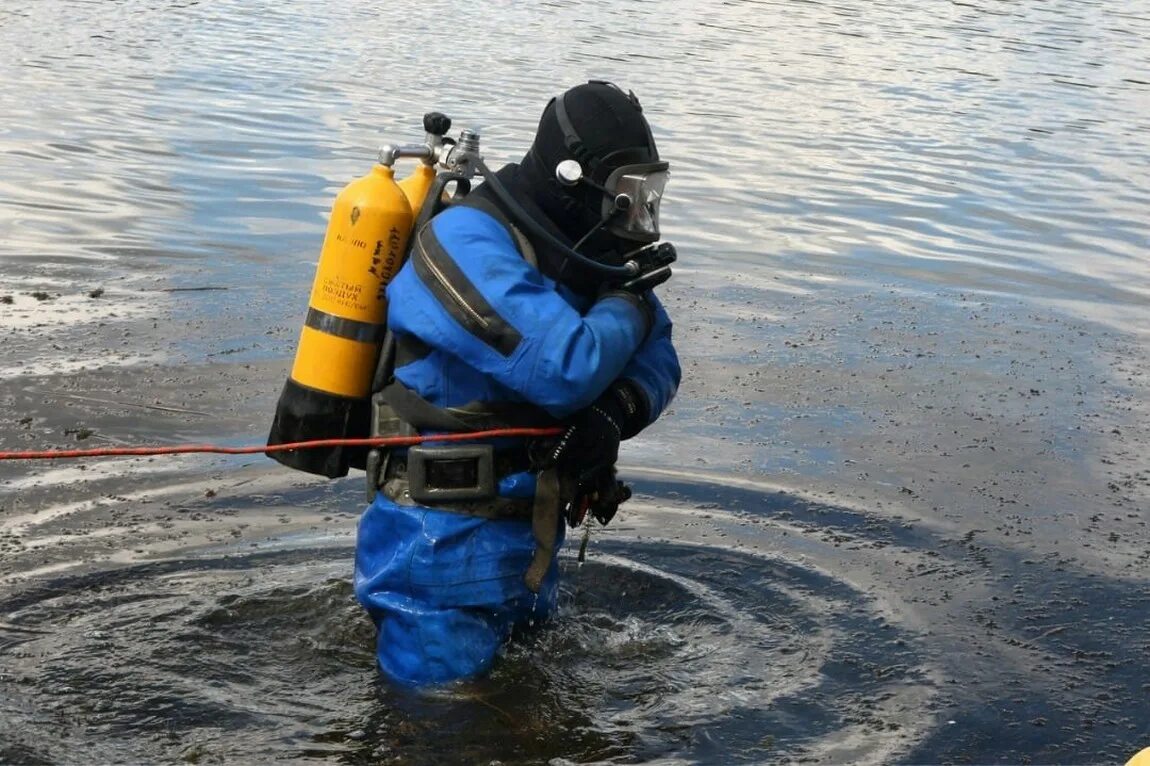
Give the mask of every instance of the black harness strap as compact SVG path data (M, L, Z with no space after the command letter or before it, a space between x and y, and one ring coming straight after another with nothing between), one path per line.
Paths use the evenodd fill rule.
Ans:
M524 402L508 403L495 403L471 402L461 407L441 408L431 403L401 382L393 380L377 395L380 401L390 407L399 418L421 432L432 431L457 432L516 427L545 427L559 424L557 420L539 407Z

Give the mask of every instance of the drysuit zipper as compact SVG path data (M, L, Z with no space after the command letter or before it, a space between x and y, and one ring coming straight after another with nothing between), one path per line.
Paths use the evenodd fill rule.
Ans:
M421 237L419 241L419 253L424 263L440 285L460 308L477 324L485 330L489 329L490 323L466 301L463 297L450 283L443 273L428 254Z

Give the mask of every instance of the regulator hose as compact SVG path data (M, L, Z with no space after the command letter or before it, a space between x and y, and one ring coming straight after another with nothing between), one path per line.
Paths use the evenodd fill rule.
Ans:
M561 254L576 261L585 267L615 278L633 278L640 273L640 265L631 259L621 266L616 266L600 263L578 252L560 240L556 236L546 229L524 210L487 166L481 157L477 156L471 160L482 176L515 219L516 222L553 247Z

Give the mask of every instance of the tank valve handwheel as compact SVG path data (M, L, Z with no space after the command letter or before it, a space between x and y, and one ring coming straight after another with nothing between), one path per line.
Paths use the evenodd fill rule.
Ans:
M427 112L423 118L423 126L426 133L442 137L447 134L450 129L452 123L449 117L439 112Z

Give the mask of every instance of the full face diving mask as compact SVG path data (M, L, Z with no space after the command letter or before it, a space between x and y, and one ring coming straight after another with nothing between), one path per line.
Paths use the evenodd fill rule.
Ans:
M660 161L621 166L610 173L604 184L605 195L602 205L602 218L608 222L608 231L621 238L641 242L656 242L659 238L659 207L669 175L669 163Z
M677 258L675 248L670 243L652 244L659 239L658 212L663 189L669 176L668 162L638 163L619 167L609 177L605 185L601 186L584 177L580 164L572 159L560 162L556 169L556 178L562 185L573 186L581 182L598 189L605 197L602 210L603 222L590 233L604 227L617 236L646 244L627 253L628 263L620 271L626 272L626 279L622 284L623 289L638 291L649 289L665 281L671 274L670 267ZM573 249L572 254L581 260L587 260ZM593 268L609 268L590 262ZM575 245L576 250L583 240Z
M616 168L601 186L586 177L580 164L573 160L565 160L556 167L555 175L560 184L570 187L580 183L593 187L603 196L599 223L593 231L603 228L618 238L645 243L656 242L659 238L659 207L669 175L669 164L663 161L629 164Z

